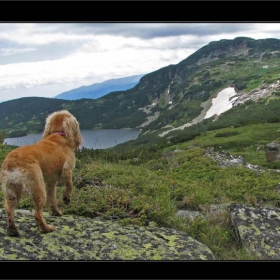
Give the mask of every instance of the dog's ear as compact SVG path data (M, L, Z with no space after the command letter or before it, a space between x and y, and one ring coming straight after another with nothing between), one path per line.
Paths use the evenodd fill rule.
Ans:
M46 122L42 137L42 139L43 139L49 135L50 134L51 124L50 120L51 116L48 116L46 120Z
M69 144L73 149L77 149L81 145L82 139L82 137L80 133L79 124L75 117L71 116L64 119L62 124L63 130L66 135L66 137L68 140Z

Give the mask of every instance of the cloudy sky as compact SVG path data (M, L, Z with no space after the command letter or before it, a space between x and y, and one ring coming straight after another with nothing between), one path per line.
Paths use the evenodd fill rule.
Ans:
M27 96L53 97L65 91L85 85L102 82L109 79L149 73L171 64L176 64L210 42L222 39L232 39L239 36L250 37L254 39L271 38L280 38L280 23L0 23L0 102Z

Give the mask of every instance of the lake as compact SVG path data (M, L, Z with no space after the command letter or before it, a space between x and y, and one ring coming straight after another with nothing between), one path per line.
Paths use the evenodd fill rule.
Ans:
M136 130L120 129L101 129L99 130L81 130L81 132L83 139L82 145L79 147L84 147L90 149L104 149L118 145L118 144L137 139L141 131ZM35 134L30 134L25 136L13 138L5 138L4 143L11 145L21 146L26 145L33 144L42 139L42 133Z

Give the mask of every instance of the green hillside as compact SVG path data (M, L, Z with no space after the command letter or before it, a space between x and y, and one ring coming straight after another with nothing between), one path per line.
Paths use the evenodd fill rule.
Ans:
M132 128L141 129L142 134L150 134L178 127L190 121L199 115L203 109L201 103L215 96L220 90L233 85L239 94L246 93L250 95L252 90L261 86L268 86L280 79L280 39L268 39L256 40L249 38L240 37L233 40L222 40L210 43L176 65L170 65L143 76L134 88L124 91L113 92L96 100L86 99L71 101L47 98L22 98L0 103L0 129L5 131L8 136L22 135L42 131L45 117L50 113L59 109L67 109L75 115L79 121L82 129L111 128ZM279 90L275 89L273 93L274 98L279 98ZM272 119L276 120L280 117L271 115ZM153 121L146 121L153 117Z
M208 212L212 205L226 205L232 203L243 203L253 205L257 204L279 206L279 195L275 187L279 184L280 174L274 171L275 166L269 165L265 159L264 145L276 139L280 139L279 123L264 123L241 126L236 128L223 128L206 132L190 140L162 146L155 144L134 146L122 145L103 150L91 150L83 149L76 152L77 165L74 171L74 182L73 198L70 206L65 206L62 202L63 187L58 187L57 197L60 209L66 214L75 214L93 218L97 217L107 220L117 220L124 226L133 224L145 226L152 223L156 226L175 228L185 232L195 239L207 245L218 260L259 260L257 256L250 254L240 247L232 232L228 214L224 213L205 219L197 218L193 220L176 215L177 210L200 211ZM244 156L246 162L259 165L264 171L257 172L242 166L222 168L212 159L204 155L207 147L214 147L215 151L228 151L232 154ZM25 196L20 203L20 208L27 209L34 209L31 196ZM2 146L0 150L0 164L12 147ZM3 207L3 194L0 189L0 207Z
M178 64L165 67L142 77L139 84L130 90L111 93L97 100L83 99L75 101L58 100L47 98L26 98L0 103L0 129L10 135L43 131L44 119L49 113L61 109L66 109L73 113L79 121L82 129L101 128L121 128L128 127L142 129L141 134L137 139L103 150L91 150L83 148L76 152L77 162L73 177L74 189L71 204L67 206L62 203L63 188L59 185L57 196L59 207L64 214L73 214L108 220L118 220L122 226L134 225L176 228L208 246L218 260L260 260L258 256L250 253L241 247L234 236L228 211L215 215L211 215L213 206L225 207L232 203L248 204L253 206L266 205L280 207L279 187L280 177L280 161L268 162L266 158L265 145L273 141L280 143L280 84L280 39L255 40L248 38L237 38L233 40L224 40L212 42ZM222 114L218 118L214 116L182 129L171 130L189 122L203 111L202 103L217 95L219 91L230 86L234 86L243 102ZM241 156L245 163L233 166L220 164L217 160L210 156L208 150L217 155ZM208 217L191 219L176 215L181 210L190 211L198 211ZM20 204L20 208L34 209L31 196L25 196ZM0 163L13 147L0 144ZM148 116L158 116L152 121L144 126ZM3 207L3 194L0 189L0 207ZM255 169L249 168L247 164L254 165ZM159 135L164 132L168 132L163 136Z

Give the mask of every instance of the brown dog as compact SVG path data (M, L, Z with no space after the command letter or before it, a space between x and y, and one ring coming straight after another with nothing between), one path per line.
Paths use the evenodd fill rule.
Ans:
M60 180L65 183L66 188L63 195L63 200L65 204L69 204L72 190L72 171L75 166L75 157L74 150L80 146L82 139L79 128L79 124L75 117L66 110L62 110L54 113L47 117L42 139L35 144L19 147L9 153L2 164L1 171L1 182L5 199L5 206L7 214L8 231L8 235L18 237L19 233L15 224L14 214L15 208L19 202L23 190L27 190L33 197L35 204L35 218L40 231L44 233L50 232L54 230L54 226L46 224L42 215L43 207L46 201L50 209L52 215L59 216L63 215L58 208L56 201L56 183Z

